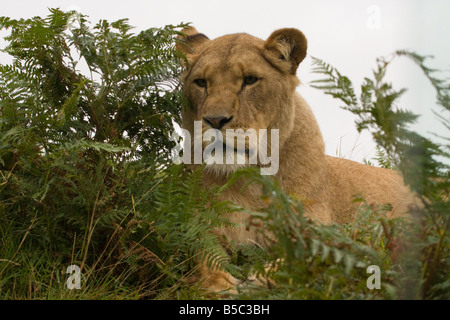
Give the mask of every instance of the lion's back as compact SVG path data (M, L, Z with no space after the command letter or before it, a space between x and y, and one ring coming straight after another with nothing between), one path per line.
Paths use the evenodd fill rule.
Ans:
M355 210L353 208L361 204L354 200L360 197L368 204L374 206L388 204L392 207L387 216L392 218L402 216L408 212L410 206L417 202L411 190L404 183L403 177L394 170L381 168L359 163L350 160L327 156L326 159L329 172L329 177L333 195L331 206L336 217L334 222L347 222L353 219Z

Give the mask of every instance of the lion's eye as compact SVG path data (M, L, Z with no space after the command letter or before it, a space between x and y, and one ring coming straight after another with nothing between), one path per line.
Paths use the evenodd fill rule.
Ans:
M255 76L248 76L244 77L243 85L245 86L246 85L250 85L256 83L258 80L259 79Z
M197 79L193 81L195 82L194 83L198 86L202 88L206 88L207 86L207 81L204 79Z

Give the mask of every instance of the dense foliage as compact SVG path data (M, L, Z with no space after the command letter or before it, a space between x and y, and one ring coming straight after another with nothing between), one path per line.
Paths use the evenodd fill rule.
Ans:
M422 204L422 208L411 208L412 225L401 234L402 250L403 257L389 271L394 271L397 290L399 297L418 298L448 298L450 285L450 258L449 253L450 243L448 235L450 212L448 201L449 189L449 172L450 144L438 144L410 129L410 125L416 121L418 116L398 106L399 98L405 93L406 89L395 90L392 84L384 80L390 64L398 57L407 57L419 67L435 89L438 110L433 110L446 129L450 129L450 82L435 77L437 70L431 69L424 65L426 58L412 52L402 50L394 53L389 59L379 58L372 78L365 78L361 86L360 98L357 97L351 81L334 68L319 59L314 58L315 72L324 75L323 79L313 81L313 86L338 99L345 104L341 107L359 116L356 122L357 130L370 130L378 146L378 162L382 165L398 170L403 176L407 185L416 193ZM435 135L447 142L449 137Z
M380 165L399 169L422 200L425 207L413 210L413 220L387 220L382 213L387 207L374 208L364 205L354 224L323 226L313 223L303 216L301 202L285 194L274 181L250 169L237 172L226 185L204 190L200 185L201 169L191 173L181 165L173 165L170 161L172 122L178 122L180 109L187 104L177 86L183 56L174 48L183 25L147 30L135 34L126 19L110 23L103 20L92 27L84 15L52 9L48 17L16 20L0 17L0 30L7 31L5 52L13 57L13 64L0 66L0 299L55 299L70 298L91 299L126 298L169 299L214 297L199 290L196 284L198 262L204 260L211 266L225 269L240 279L260 279L244 281L236 298L291 299L378 299L415 298L438 299L449 298L448 181L448 146L442 146L407 130L407 124L417 116L395 108L395 103L403 91L396 91L382 79L390 62L380 60L373 79L365 79L359 100L349 80L333 68L317 59L317 71L327 77L315 84L345 103L345 108L359 115L358 129L371 129L380 147L377 160ZM252 218L248 226L271 231L268 248L251 245L232 246L225 249L212 231L214 227L228 225L225 214L233 210L246 210L231 203L218 201L217 197L224 189L240 179L262 185L268 208L259 212L247 212ZM432 71L424 67L424 58L412 53L398 51L397 55L412 57L438 91L438 102L444 109L441 117L448 127L449 89L448 84L432 76ZM69 290L66 285L68 265L81 266L81 290ZM381 289L367 289L368 265L378 265L381 270Z

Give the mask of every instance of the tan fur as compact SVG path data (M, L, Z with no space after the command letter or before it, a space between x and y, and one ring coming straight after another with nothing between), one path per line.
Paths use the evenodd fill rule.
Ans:
M303 34L295 29L278 29L265 41L246 34L231 34L212 40L191 28L185 31L189 37L178 47L186 53L188 66L183 77L183 89L192 106L182 111L183 127L193 133L193 121L202 121L206 117L233 117L221 130L225 134L225 129L280 129L280 163L276 178L287 193L295 195L304 201L307 215L323 223L343 223L351 221L354 217L357 204L353 200L359 194L370 204L380 203L393 205L389 216L394 217L404 214L413 197L400 176L395 172L325 155L323 139L315 118L309 106L296 91L299 81L296 75L297 67L306 55L307 42ZM244 207L256 210L264 205L260 198L261 192L258 186L251 186L243 193L239 184L223 192L222 197ZM219 230L227 239L239 243L251 242L262 243L257 234L245 227L249 216L240 213L230 215L230 219L242 227ZM205 186L225 183L229 174L239 167L238 165L222 165L216 164L206 168L203 179ZM204 285L214 291L223 290L235 285L236 281L226 273L205 271ZM242 86L246 76L254 76L259 79L255 84ZM206 88L195 84L196 79L206 79ZM204 121L203 131L210 128Z

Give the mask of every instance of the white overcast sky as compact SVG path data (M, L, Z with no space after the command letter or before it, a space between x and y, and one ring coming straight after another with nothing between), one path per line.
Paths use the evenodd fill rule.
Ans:
M450 0L291 0L229 0L215 1L195 0L191 1L171 0L69 0L65 1L49 0L0 0L0 15L15 18L29 18L35 16L46 16L49 8L58 7L63 10L77 10L88 16L92 24L103 18L112 21L127 17L137 32L152 27L161 27L167 24L178 24L182 22L191 22L201 32L212 38L231 33L244 32L265 39L277 28L292 27L302 30L308 39L308 56L297 71L302 84L297 89L311 106L319 122L325 140L327 153L359 161L374 156L374 147L369 134L357 135L352 114L339 108L339 102L308 86L309 82L318 76L311 74L311 55L327 61L350 78L357 88L365 76L370 76L377 57L386 56L398 49L408 49L423 55L431 55L435 58L428 61L429 66L445 71L441 77L449 77L450 61ZM400 106L422 115L415 129L422 133L435 132L448 135L430 110L439 110L435 105L435 93L417 67L404 58L393 63L388 75L395 88L409 88L401 102ZM0 63L7 63L8 59L4 54L0 54ZM6 44L0 39L0 49Z

